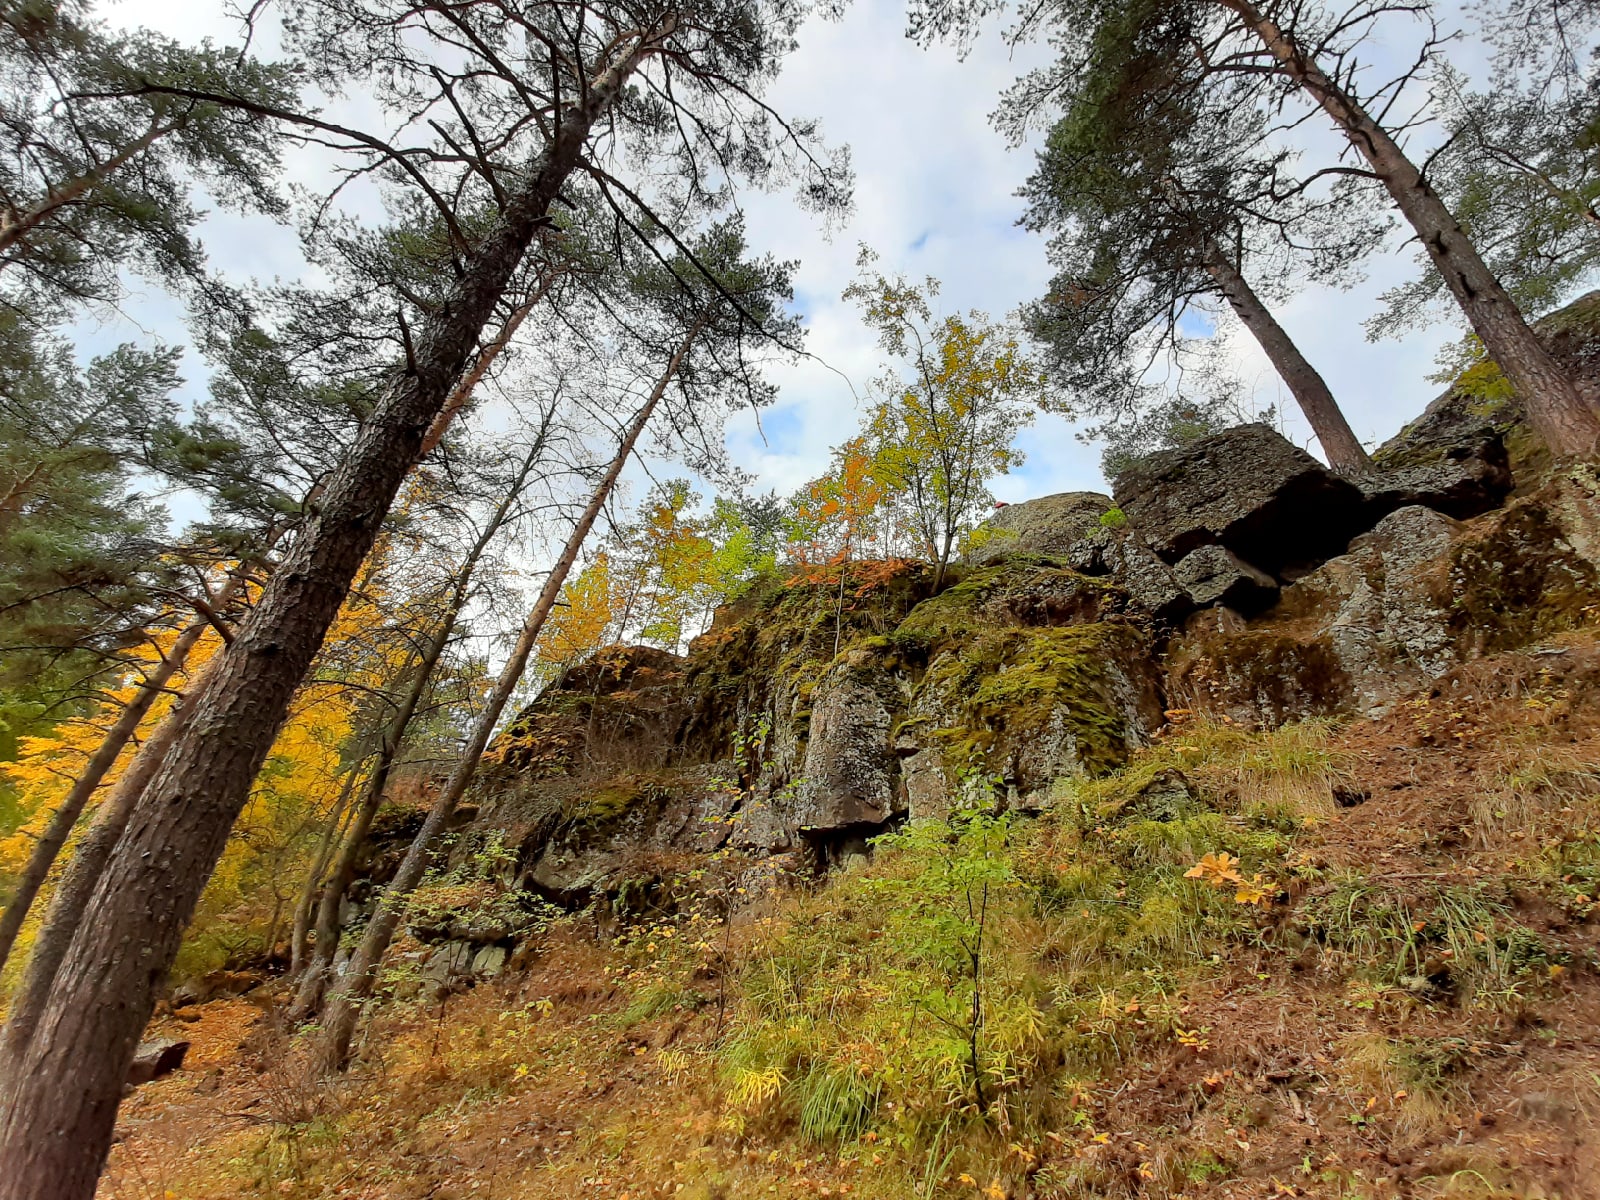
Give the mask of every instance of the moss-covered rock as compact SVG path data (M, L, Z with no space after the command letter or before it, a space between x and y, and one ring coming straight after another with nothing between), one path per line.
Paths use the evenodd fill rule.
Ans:
M1452 598L1450 624L1456 639L1470 655L1513 648L1592 621L1600 604L1594 534L1600 527L1600 512L1593 481L1584 473L1555 482L1491 520L1473 528L1451 550L1448 567Z
M991 627L933 657L910 703L910 720L901 728L902 752L936 748L942 752L944 777L952 787L996 787L1013 803L1025 807L1041 803L1053 779L1062 774L1101 774L1119 767L1161 720L1149 635L1130 623L1113 621L1061 627Z
M1110 497L1096 492L1071 492L1055 494L1004 506L973 532L971 558L974 563L984 565L1019 555L1060 558L1089 531L1100 526L1101 519L1115 507Z
M1269 728L1312 717L1334 715L1345 710L1349 689L1343 669L1329 642L1320 637L1277 632L1269 629L1218 629L1219 621L1208 619L1209 628L1192 629L1175 645L1167 661L1167 692L1169 703L1252 727Z

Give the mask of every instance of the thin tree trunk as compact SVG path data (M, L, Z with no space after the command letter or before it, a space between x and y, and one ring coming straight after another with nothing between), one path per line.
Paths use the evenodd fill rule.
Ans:
M304 1021L320 1009L341 933L340 908L355 874L359 853L369 835L411 720L428 687L470 596L473 575L490 545L512 514L529 477L547 445L542 431L501 500L457 571L444 614L424 650L410 686L384 732L378 761L367 781L353 821L340 846L339 853L318 904L313 957L300 982L286 1018L292 1023Z
M482 349L473 364L453 389L424 438L420 453L425 456L433 451L444 437L455 418L468 402L490 367L537 304L547 295L560 273L555 267L549 267L543 272L537 285L524 303L514 310L494 339Z
M0 968L6 963L28 913L56 859L87 804L170 680L181 671L189 654L211 624L203 619L183 631L109 730L35 844L8 905L0 919ZM225 607L240 588L236 579L230 578L212 607Z
M423 437L464 368L484 325L583 153L591 131L641 64L677 27L670 13L665 24L630 43L556 120L552 141L523 177L527 180L466 260L461 274L409 342L408 363L388 384L358 438L329 480L320 504L207 681L193 714L148 788L103 874L60 968L22 1062L5 1064L14 1089L0 1131L0 1200L91 1200L109 1146L126 1075L181 937L300 684L420 449Z
M291 930L289 979L297 979L305 969L311 925L311 913L315 905L317 889L325 876L330 858L344 828L349 803L371 749L364 747L362 755L346 772L339 795L330 813L314 859L297 898Z
M1264 351L1305 416L1334 470L1351 475L1364 474L1372 466L1369 457L1354 433L1322 376L1310 363L1216 241L1207 238L1205 266L1223 296Z
M0 1043L0 1094L7 1098L19 1077L13 1066L22 1061L59 970L106 864L124 831L138 801L188 722L197 698L221 656L211 659L146 742L112 789L55 890L30 955L23 980L14 993Z
M475 723L469 743L411 845L398 873L383 895L325 1017L324 1063L330 1070L343 1070L349 1063L351 1046L362 1008L376 985L378 969L410 898L425 872L435 842L472 780L495 727L519 681L534 646L587 537L660 400L702 327L698 321L689 331L621 441L618 450L552 568L486 706Z
M1510 381L1536 431L1556 455L1590 454L1600 445L1600 414L1584 401L1573 382L1536 335L1449 210L1391 135L1302 50L1290 34L1256 8L1252 0L1215 0L1239 16L1278 62L1280 72L1305 90L1344 132L1351 145L1364 157L1410 224L1486 349Z

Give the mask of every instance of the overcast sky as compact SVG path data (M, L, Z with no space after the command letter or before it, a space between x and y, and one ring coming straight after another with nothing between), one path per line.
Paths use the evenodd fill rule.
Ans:
M1015 193L1032 166L1031 149L1009 150L987 121L1001 90L1025 67L994 37L979 43L963 61L947 48L924 50L903 38L904 10L899 3L857 1L840 22L809 21L773 96L780 112L821 118L828 141L849 143L857 173L852 216L828 230L782 195L745 197L752 246L799 262L797 301L815 359L780 371L781 398L763 417L764 442L748 417L734 419L727 432L734 459L768 486L785 493L824 470L830 447L854 432L866 383L879 369L877 349L840 293L852 275L859 242L875 248L885 269L939 278L945 307L1002 315L1041 293L1049 275L1042 240L1016 227L1021 207ZM1446 324L1400 342L1368 343L1361 327L1383 289L1409 277L1414 268L1411 251L1396 238L1371 258L1368 282L1349 292L1308 285L1277 314L1332 386L1358 435L1372 443L1387 437L1419 412L1437 388L1425 380L1440 344L1460 336L1460 329ZM1102 488L1097 448L1080 444L1066 420L1046 416L1022 437L1028 463L993 489L1009 502L1062 490ZM292 231L223 216L210 221L204 235L214 264L233 275L293 278L301 269ZM151 25L188 41L207 35L231 43L238 39L221 5L208 0L124 0L101 10L119 23ZM1309 434L1254 345L1235 339L1234 355L1261 402L1286 411L1285 433L1314 450ZM183 342L180 312L160 294L144 294L128 306L141 328ZM1367 56L1379 62L1405 48L1375 46ZM1317 150L1337 148L1330 132L1316 132ZM96 330L94 342L116 340L126 329ZM205 367L191 359L187 371L197 388ZM290 162L289 175L312 172L311 164Z

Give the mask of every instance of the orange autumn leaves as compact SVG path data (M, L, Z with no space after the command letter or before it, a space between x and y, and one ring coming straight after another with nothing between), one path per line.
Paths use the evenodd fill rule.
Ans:
M1239 859L1224 851L1207 853L1189 870L1185 872L1184 877L1203 881L1220 890L1235 889L1235 903L1267 907L1270 903L1270 891L1261 873L1255 873L1247 881L1238 870Z

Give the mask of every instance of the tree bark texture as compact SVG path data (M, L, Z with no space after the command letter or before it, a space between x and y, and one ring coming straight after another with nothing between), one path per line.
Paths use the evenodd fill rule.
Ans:
M1205 268L1237 316L1258 342L1301 409L1332 467L1343 474L1363 474L1371 467L1370 459L1347 421L1324 379L1306 358L1219 245L1209 241L1205 251Z
M1248 0L1216 0L1222 6L1238 15L1277 61L1280 72L1300 86L1333 119L1376 174L1412 227L1487 351L1511 382L1535 430L1556 455L1590 455L1600 444L1600 415L1583 399L1572 380L1545 347L1446 206L1402 148L1366 110L1303 51L1290 34Z
M186 926L292 700L452 385L464 369L477 339L587 144L589 133L655 44L643 36L604 70L576 104L562 112L550 143L528 170L525 184L470 256L442 306L420 326L405 368L389 385L251 614L209 676L192 714L134 812L99 882L63 960L23 1059L11 1066L14 1078L0 1133L0 1200L91 1200L110 1142L124 1080Z
M614 457L551 570L486 705L476 721L469 743L412 843L396 875L384 893L324 1018L323 1062L329 1070L343 1070L349 1064L352 1042L364 1006L376 986L378 969L413 893L425 871L435 842L471 782L494 729L521 678L529 656L588 535L657 406L700 331L698 322L688 333L625 434Z

